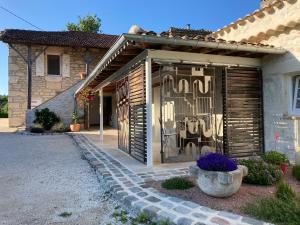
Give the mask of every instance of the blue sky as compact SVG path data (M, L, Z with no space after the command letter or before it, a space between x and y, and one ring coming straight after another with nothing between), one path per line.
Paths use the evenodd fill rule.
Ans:
M241 0L216 0L212 1L196 0L189 0L185 1L179 0L150 0L146 1L140 0L71 0L30 0L26 1L22 0L0 0L0 6L7 8L22 17L44 30L64 30L66 22L76 22L78 17L88 14L96 14L102 19L102 25L101 29L103 33L116 34L126 33L132 24L136 24L147 30L152 30L158 32L168 29L170 26L183 27L190 23L193 29L202 28L213 30L220 28L253 11L259 7L260 0L243 1ZM7 28L28 29L34 29L34 28L4 11L0 7L0 31ZM7 46L1 42L0 45L0 94L7 94L7 78L8 74L7 63Z

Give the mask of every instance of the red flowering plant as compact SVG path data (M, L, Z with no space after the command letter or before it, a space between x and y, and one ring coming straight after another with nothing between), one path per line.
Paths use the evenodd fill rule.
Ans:
M197 164L200 169L207 171L215 171L226 172L233 171L237 169L237 165L235 161L235 160L230 159L224 155L223 155L219 153L209 153L209 154L202 156L201 155L197 161Z
M92 88L88 87L80 91L80 93L76 96L76 100L78 104L80 107L84 107L84 105L85 105L89 102L93 100L95 96L95 93Z

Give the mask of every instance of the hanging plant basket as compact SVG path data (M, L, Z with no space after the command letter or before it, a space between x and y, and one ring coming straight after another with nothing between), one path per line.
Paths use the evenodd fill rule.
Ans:
M93 101L94 99L94 95L88 95L87 98L88 101Z

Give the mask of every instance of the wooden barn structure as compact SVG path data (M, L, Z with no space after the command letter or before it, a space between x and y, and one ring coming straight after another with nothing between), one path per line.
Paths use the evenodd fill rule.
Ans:
M77 95L86 88L90 88L100 93L100 140L103 141L103 106L102 101L103 92L106 88L113 89L116 94L118 130L118 148L140 161L150 166L156 163L193 161L201 154L218 151L235 158L249 156L260 153L264 151L263 96L261 69L263 57L270 54L284 54L285 50L259 44L228 42L195 32L177 32L175 36L165 32L158 35L153 32L145 32L141 31L133 34L123 34L102 59L94 70L78 90Z

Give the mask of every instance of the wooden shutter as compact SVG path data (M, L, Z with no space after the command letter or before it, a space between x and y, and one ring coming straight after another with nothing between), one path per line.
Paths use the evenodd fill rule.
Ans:
M261 73L258 69L242 68L229 68L224 71L223 78L223 94L224 138L224 150L226 154L232 157L241 157L254 155L263 151L264 144L263 143L263 110L262 87Z
M70 77L70 55L66 54L63 54L62 57L62 76L65 77Z
M35 62L36 66L36 76L44 76L45 74L45 64L44 59L45 57L43 53L41 54L37 57L37 58Z
M146 163L146 131L147 133L146 126L146 114L145 93L146 95L145 88L145 74L144 69L145 71L144 65L140 65L140 66L133 70L129 74L129 91L130 101L129 99L130 105L130 123L129 127L130 131L130 143L129 141L130 154L135 158L142 162Z

